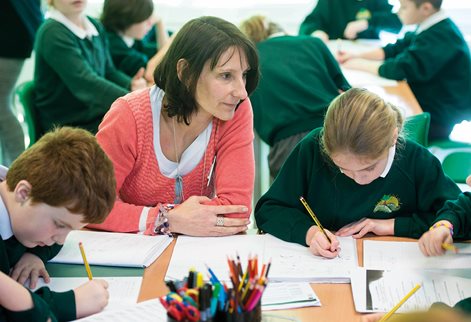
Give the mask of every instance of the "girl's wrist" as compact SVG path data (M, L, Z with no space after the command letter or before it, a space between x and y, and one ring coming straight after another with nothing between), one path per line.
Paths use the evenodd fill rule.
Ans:
M454 227L453 226L450 222L446 220L442 220L437 222L430 227L429 230L430 231L437 229L441 227L443 227L449 230L450 235L453 236L454 231Z

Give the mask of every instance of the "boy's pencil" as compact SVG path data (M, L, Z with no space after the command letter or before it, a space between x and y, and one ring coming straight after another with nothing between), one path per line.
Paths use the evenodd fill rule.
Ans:
M390 318L411 296L422 286L419 284L417 284L409 293L404 296L405 297L385 315L381 318L379 322L383 322Z
M452 251L456 253L458 252L458 248L452 244L448 243L442 243L441 247L446 250L448 251Z
M330 243L332 243L331 240L324 229L322 225L310 207L307 203L303 196L302 195L299 199L306 209L318 227L322 232Z
M82 242L79 242L79 248L83 259L84 265L86 269L89 280L92 280L93 278L91 270L88 262L86 257Z

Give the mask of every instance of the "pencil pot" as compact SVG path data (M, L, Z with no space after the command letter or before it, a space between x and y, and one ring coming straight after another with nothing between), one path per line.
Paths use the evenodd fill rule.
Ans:
M242 313L235 312L231 313L223 311L217 311L214 317L204 320L198 320L198 322L260 322L262 318L261 303L259 300L259 302L252 311L248 312L240 312ZM167 322L193 322L194 320L187 319L185 318L178 320L167 314Z
M262 317L261 305L261 301L259 301L252 311L246 312L231 312L233 313L225 312L217 312L212 321L215 322L257 322L261 321Z

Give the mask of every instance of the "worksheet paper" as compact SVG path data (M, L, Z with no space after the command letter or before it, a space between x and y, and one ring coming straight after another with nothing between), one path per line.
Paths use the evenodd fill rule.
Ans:
M154 262L173 240L173 239L165 235L151 236L126 233L87 231L76 230L69 233L61 250L50 262L54 263L83 264L83 261L78 244L82 242L89 264L94 265L132 267L147 267Z
M281 282L279 283L269 283L262 296L262 311L289 309L314 306L322 306L317 296L309 283L304 282L296 283Z
M471 243L456 243L454 244L459 250L457 254L449 251L443 256L438 256L428 257L424 256L420 250L417 242L399 242L381 241L365 240L363 243L363 267L373 269L383 269L404 268L411 269L415 268L420 269L454 269L471 268Z
M82 319L76 320L82 322L127 322L131 321L148 322L167 322L167 316L166 311L158 299L153 299L120 309L121 310L109 311L105 311Z
M428 310L431 305L436 302L441 302L452 306L463 299L471 296L471 279L452 275L454 270L378 270L358 269L352 275L351 285L356 311L361 312L386 312L390 310L407 294L413 289L416 284L422 285L401 307L397 312L405 312L419 310Z
M349 283L351 270L357 267L356 242L352 237L337 237L340 243L341 251L339 256L333 259L328 259L318 256L314 256L307 247L298 244L286 242L268 234L262 235L239 235L223 237L199 237L179 236L176 243L166 275L166 280L181 280L188 275L190 268L207 275L207 267L211 268L219 279L229 281L229 270L227 262L227 255L234 259L239 253L243 269L245 270L249 256L258 256L258 266L261 271L262 264L271 261L269 276L269 281L280 282Z
M99 278L108 282L108 290L110 295L108 304L105 309L105 311L109 311L119 309L126 306L130 306L137 303L139 293L142 281L142 277L101 277ZM88 282L88 278L64 277L65 278L51 277L50 283L46 284L43 279L39 279L37 287L34 290L44 286L48 287L52 290L58 292L64 292L78 287Z

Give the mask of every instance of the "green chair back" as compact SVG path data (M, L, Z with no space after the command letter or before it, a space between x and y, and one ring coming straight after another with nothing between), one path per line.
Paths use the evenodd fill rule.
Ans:
M408 117L405 121L403 130L406 138L414 141L424 146L428 146L428 137L430 125L430 115L427 111L422 113Z
M458 152L453 152L447 155L443 161L442 166L446 174L453 180L458 183L465 183L467 176L471 174L471 151L456 151Z
M24 112L25 119L28 129L28 133L30 140L30 146L38 140L39 138L40 129L36 113L34 106L34 81L27 81L17 86L16 90L16 94L20 103L22 104Z

